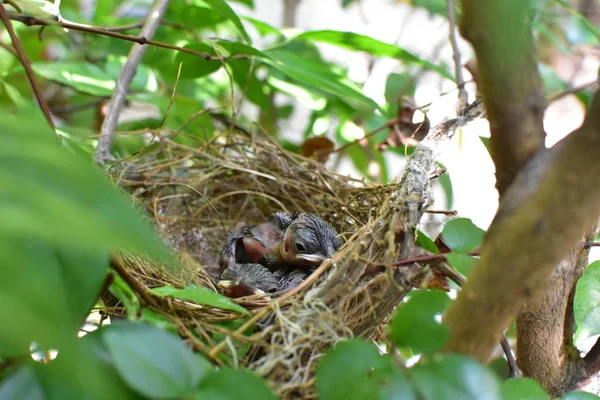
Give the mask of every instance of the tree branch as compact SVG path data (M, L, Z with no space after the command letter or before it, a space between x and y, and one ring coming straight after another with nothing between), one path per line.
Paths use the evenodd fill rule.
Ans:
M475 357L482 361L487 361L501 332L515 316L526 300L530 299L544 287L559 261L569 251L591 226L600 211L600 203L596 200L600 195L600 159L596 156L600 150L600 96L597 92L583 125L552 148L540 150L519 174L502 199L500 208L486 237L479 260L476 264L469 280L446 315L445 322L451 333L446 347L448 351L464 353Z
M463 35L473 46L477 57L479 84L484 100L490 125L491 135L490 143L492 156L496 169L497 185L500 195L509 187L518 172L537 150L544 146L545 135L542 122L544 107L544 101L529 21L530 17L529 1L517 0L490 0L483 3L478 0L462 0L463 15L460 28Z
M206 52L195 51L195 50L148 39L142 34L139 36L135 36L118 33L110 28L98 27L73 22L65 20L55 20L41 19L30 15L20 14L8 13L9 18L14 21L18 21L28 26L41 26L60 27L71 30L95 34L132 42L142 45L149 45L181 52L195 55L209 61L221 61L224 59L249 59L251 56L244 54L237 54L230 57L214 56Z
M110 149L113 139L113 133L116 127L120 113L123 108L129 87L137 71L138 66L147 48L139 44L134 44L122 69L107 110L105 118L102 125L95 156L97 162L104 165L110 158ZM141 37L152 39L171 0L157 0L150 11L141 32Z
M52 119L50 111L42 93L40 86L31 67L31 63L25 52L19 39L14 31L7 12L2 3L0 1L0 16L7 30L19 59L25 70L28 79L43 113L48 123L53 130L56 130L55 125Z

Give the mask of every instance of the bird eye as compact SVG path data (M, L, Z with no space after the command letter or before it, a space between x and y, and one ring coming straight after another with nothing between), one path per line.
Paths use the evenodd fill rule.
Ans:
M294 245L295 249L299 252L306 252L306 247L300 242L295 242Z

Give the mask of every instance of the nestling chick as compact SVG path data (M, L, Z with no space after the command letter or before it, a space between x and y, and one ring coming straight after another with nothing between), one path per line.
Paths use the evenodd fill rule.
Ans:
M217 284L223 290L225 295L232 298L247 296L255 294L272 293L279 291L279 283L276 277L266 268L259 264L237 264L224 270L221 277L222 280Z
M322 219L314 215L306 213L295 213L290 216L277 214L283 230L281 238L268 248L264 258L267 264L288 264L299 266L319 266L321 262L330 257L340 248L342 243L333 227Z
M312 266L318 266L324 260L330 257L338 250L342 243L333 227L322 219L314 215L306 213L295 213L291 215L280 213L276 213L271 216L267 222L250 229L246 224L240 223L229 233L219 259L221 272L227 268L237 263L259 263L271 266L275 269L277 264Z

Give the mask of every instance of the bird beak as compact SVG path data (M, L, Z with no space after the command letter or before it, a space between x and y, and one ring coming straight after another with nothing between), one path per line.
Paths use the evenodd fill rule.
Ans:
M253 295L265 295L265 292L259 289L240 281L222 280L217 283L218 287L223 290L226 296L235 298L239 297L243 297Z
M311 264L319 264L325 260L326 258L325 256L318 254L296 254L295 258L307 262Z

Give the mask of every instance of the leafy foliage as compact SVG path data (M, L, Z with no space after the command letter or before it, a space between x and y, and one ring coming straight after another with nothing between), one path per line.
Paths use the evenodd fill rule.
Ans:
M444 227L442 234L445 243L452 249L456 251L465 253L473 250L481 245L485 232L473 224L471 220L466 218L457 218L448 222Z
M399 347L408 346L418 353L432 353L438 350L444 345L448 335L447 328L435 320L435 316L443 312L449 303L449 299L445 293L434 291L421 291L413 293L406 303L400 306L393 319L390 328L390 336L394 343ZM416 326L420 326L418 330L413 329Z
M600 261L596 261L588 266L583 275L577 284L575 298L573 303L576 328L574 339L576 345L580 346L584 340L592 336L600 334Z
M0 47L0 118L3 124L0 145L0 319L4 322L0 331L0 398L55 399L103 398L272 399L276 397L262 378L244 369L213 368L202 356L192 353L178 336L174 324L140 302L138 295L120 276L110 273L110 292L123 304L129 321L116 321L78 339L83 324L108 278L110 253L123 249L175 263L143 216L92 164L91 157L107 98L112 95L131 42L47 26L43 32L15 23L15 27L60 127L56 135L47 126L31 96L24 69L8 45ZM149 46L130 88L126 101L145 107L144 118L121 122L112 152L118 158L160 145L132 132L162 129L177 142L190 145L214 139L220 123L252 130L257 119L244 106L256 106L260 126L288 149L318 157L313 148L331 150L345 146L339 157L350 162L364 177L387 185L396 173L386 163L386 150L404 159L413 148L390 144L390 120L398 117L402 97L415 95L422 70L447 82L455 79L449 68L404 48L353 32L322 30L290 33L236 12L239 4L252 8L254 1L198 0L173 0L154 40L205 55ZM449 334L439 320L452 300L444 292L416 291L399 307L379 345L358 339L340 342L317 362L316 386L321 399L526 399L549 398L537 383L527 378L500 382L491 369L463 356L439 354ZM148 2L134 2L138 14L123 11L121 1L97 1L91 14L85 15L76 1L13 1L31 16L55 16L100 26L120 26L138 21ZM321 44L398 61L399 69L388 76L382 99L372 99L342 66L327 61ZM554 0L554 4L567 11L566 23L559 24L543 3L535 12L536 33L567 52L573 43L596 44L600 30L566 1ZM599 333L600 264L593 263L585 272L575 295L576 344ZM469 253L481 245L485 232L463 217L447 222L441 236L451 250L446 260L461 273L467 276L475 260ZM152 289L152 295L190 301L203 306L235 311L245 318L250 311L206 288L166 286ZM286 138L279 123L296 113L301 105L311 113L302 138ZM552 68L540 63L546 97L553 97L570 87ZM438 17L447 15L445 0L416 0L407 3ZM234 355L241 357L251 349L246 341L217 332L209 339L230 342ZM439 180L450 209L454 198L451 179L444 174ZM419 230L416 243L432 253L440 253L435 243ZM562 396L565 400L598 398L587 393L575 392ZM223 327L238 329L247 318L221 322ZM421 359L409 369L403 353ZM576 95L584 105L590 98L590 90ZM180 63L182 67L177 93L172 92ZM218 360L233 366L231 357L220 354ZM340 0L344 7L356 6L356 1ZM137 27L125 30L125 34L138 35ZM255 30L261 39L251 41ZM45 364L33 360L43 356ZM168 118L160 121L168 108Z

